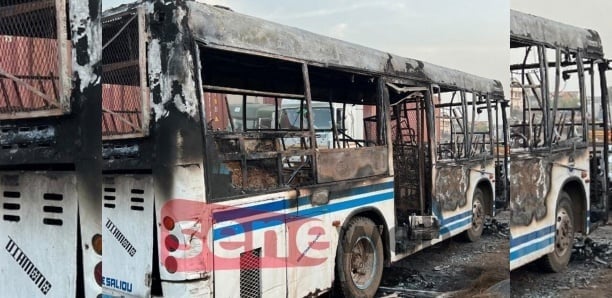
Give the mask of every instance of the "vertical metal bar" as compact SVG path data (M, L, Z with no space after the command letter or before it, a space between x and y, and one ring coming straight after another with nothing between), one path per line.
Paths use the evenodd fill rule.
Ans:
M493 137L493 133L495 133L496 140L495 144L497 144L497 131L493 132L497 127L498 122L497 115L496 116L495 122L495 126L493 126L493 109L491 103L490 96L487 94L485 97L487 109L487 113L489 126L489 141L490 149L493 150L493 144L494 146ZM496 147L496 151L498 151L497 149ZM484 142L483 145L484 147Z
M590 74L590 91L591 89L590 95L591 101L594 102L593 98L594 98L595 87L595 83L594 74L595 74L594 69L594 64L592 60L590 62L589 76ZM593 142L595 142L595 134L593 131ZM593 130L595 130L595 121L593 121ZM594 107L594 103L592 106ZM585 99L586 101L586 96Z
M555 87L553 101L553 109L552 114L550 118L550 132L549 134L551 146L555 140L555 136L554 138L555 133L556 123L556 117L558 106L560 86L561 70L560 71L561 65L561 49L556 47L555 56Z
M346 103L343 103L342 112L342 132L344 136L343 137L343 148L349 147L348 146L348 144L347 135L345 123L346 115ZM367 129L364 125L364 131L367 132ZM365 139L365 134L364 137Z
M607 177L607 173L609 173L609 165L608 161L609 149L609 119L608 115L609 109L608 93L606 77L606 72L608 68L607 61L603 60L605 61L598 63L599 73L600 78L601 96L601 101L603 116L603 125L604 135L603 152L604 176ZM602 199L603 211L608 212L608 179L603 179L603 188ZM607 216L605 216L604 222L607 222Z
M391 131L391 123L390 118L388 114L391 108L390 105L389 94L384 80L381 76L378 79L377 89L378 97L377 102L381 102L378 106L382 107L377 111L377 119L380 119L377 123L380 127L379 131L382 131L383 136L385 137L384 141L387 147L388 167L389 175L394 175L393 160L393 145L391 133L386 134L386 131ZM382 145L380 142L378 145Z
M332 128L332 148L337 148L336 144L338 135L337 133L337 129L335 121L336 117L334 108L333 107L332 99L330 95L329 104L329 109L331 122Z
M228 99L226 95L223 95L223 100L225 104L229 121L230 123L231 131L234 132L235 132L235 125L233 120L234 120L230 110L229 103Z
M147 83L147 59L146 55L147 51L146 49L148 37L147 35L145 15L145 5L139 5L137 12L138 16L137 20L138 24L138 58L139 68L141 108L142 122L140 126L142 135L145 136L149 134L150 108L150 104L149 91Z
M242 120L243 132L246 132L247 130L247 95L243 95L242 106Z
M314 119L313 115L312 106L311 89L310 84L308 67L306 63L302 63L302 71L304 86L304 95L306 100L308 115L308 119L310 138L310 148L315 149L317 148L316 139L316 135L314 129ZM317 150L312 150L312 166L313 176L316 182L318 182L317 171Z
M66 0L56 0L56 5L55 9L56 17L56 35L58 46L58 65L60 97L58 100L61 108L64 113L69 113L71 108L69 99L71 86L71 82L69 72L72 69L69 66L70 61L68 53L67 27L66 26L67 22L66 11Z
M548 78L548 74L546 54L544 46L538 46L538 58L540 66L539 68L540 72L540 80L541 84L540 91L541 89L542 107L542 130L544 133L544 146L548 146L551 144L548 142L549 138L548 118L550 111L549 111Z
M275 130L279 130L280 120L279 108L278 97L274 97L275 101L275 105L274 128Z
M425 192L426 188L425 181L426 174L425 163L425 144L424 140L425 128L426 123L423 120L423 113L425 108L424 104L421 99L416 103L416 107L418 136L417 135L418 143L418 148L419 170L419 201L420 215L423 215L425 210L424 208L425 204Z
M579 101L580 101L582 117L585 117L582 121L582 141L586 142L588 139L588 122L586 119L586 102L585 76L584 72L585 72L581 50L576 53L576 62L579 85ZM569 138L571 132L573 135L574 125L574 112L572 109L571 125L568 130L568 134L567 138ZM594 128L595 122L594 106L595 102L594 100L591 100L592 122L591 121L592 128ZM595 140L594 129L592 133L593 140ZM595 142L593 142L593 150L595 150Z
M460 93L461 96L462 112L461 118L462 116L463 127L462 132L463 130L463 156L468 158L469 154L469 149L468 122L467 113L468 111L466 94L463 90Z
M469 134L470 137L468 138L469 142L468 147L470 152L466 152L468 158L472 156L472 148L474 141L475 136L476 138L475 129L476 105L477 97L476 93L472 92L472 103L471 105L472 109L471 122Z

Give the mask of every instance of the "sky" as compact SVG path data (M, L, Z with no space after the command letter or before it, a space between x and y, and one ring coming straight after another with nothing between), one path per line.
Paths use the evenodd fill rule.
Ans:
M336 38L406 57L421 60L504 82L509 82L508 64L509 4L508 0L432 0L428 1L416 0L291 0L284 1L270 0L205 0L201 2L226 6L237 12ZM102 0L104 10L130 1L122 0Z

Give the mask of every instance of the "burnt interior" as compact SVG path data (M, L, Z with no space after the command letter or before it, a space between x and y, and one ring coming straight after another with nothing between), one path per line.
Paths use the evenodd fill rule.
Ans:
M382 104L377 87L377 78L371 75L323 67L309 66L304 71L302 64L281 59L201 47L201 65L204 90L204 111L207 123L206 136L206 147L209 188L211 199L216 200L252 193L256 193L343 179L340 175L335 176L327 164L317 165L317 154L337 150L346 156L357 155L360 148L384 145L381 121L375 114ZM370 162L360 157L357 161L362 172L373 171ZM309 101L304 94L307 85L312 97ZM315 147L322 151L315 154ZM305 81L305 71L309 77Z
M590 150L590 185L591 221L596 222L606 216L598 214L606 209L607 188L609 183L606 178L607 148L608 140L604 137L607 133L607 91L605 85L605 73L607 63L598 60L584 50L558 48L523 40L519 38L511 38L511 48L516 57L510 67L512 77L511 92L522 97L522 108L511 108L511 117L516 120L510 123L510 144L514 152L528 151L542 157L549 152L564 152L571 157L575 149ZM577 89L565 93L566 85L570 89ZM605 111L598 115L596 111L601 110ZM580 213L576 218L583 218Z

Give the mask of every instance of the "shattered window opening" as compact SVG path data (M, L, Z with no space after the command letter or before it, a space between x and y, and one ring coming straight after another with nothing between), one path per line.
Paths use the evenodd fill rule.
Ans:
M206 125L206 139L214 146L207 146L207 156L218 156L214 159L208 159L210 190L213 200L277 190L285 188L366 177L373 174L381 175L389 171L381 164L386 164L386 154L376 161L362 157L385 151L379 129L382 120L376 114L378 103L376 78L338 70L309 66L307 68L312 99L310 108L304 92L304 82L300 64L276 59L222 51L208 48L201 48L202 74L204 91L203 102ZM345 172L339 174L337 164L349 161L353 164L344 166ZM372 148L359 153L360 148ZM378 163L373 168L369 163Z
M7 0L0 3L0 11L2 18L0 25L0 74L0 119L28 118L44 116L59 115L70 112L70 81L68 75L71 71L70 42L67 38L68 30L65 23L67 7L60 5L61 1L35 1Z
M140 8L121 16L103 19L103 48L102 57L103 61L102 92L102 135L105 140L114 139L141 137L147 133L148 119L148 90L145 72L147 67L144 65L145 45L143 28L144 16Z

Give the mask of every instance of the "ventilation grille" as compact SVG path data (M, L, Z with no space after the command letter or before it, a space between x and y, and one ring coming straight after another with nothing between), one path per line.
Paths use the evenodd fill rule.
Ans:
M240 258L240 296L243 298L261 297L261 247L253 250L241 253Z
M104 208L115 208L116 204L115 202L116 200L116 189L113 187L104 187L103 198L103 204Z
M63 213L63 207L55 205L63 201L64 197L62 194L54 193L44 193L43 196L44 201L43 204L43 213L44 211L43 223L47 225L54 225L61 226L63 223L62 219L56 218L58 216Z
M19 222L20 220L19 211L21 207L20 203L21 193L16 191L3 191L2 196L2 214L3 212L2 218L4 221Z
M144 194L144 190L142 189L131 189L131 197L130 201L131 201L130 209L134 211L144 211L144 205L143 207L144 201L144 197L143 199Z

